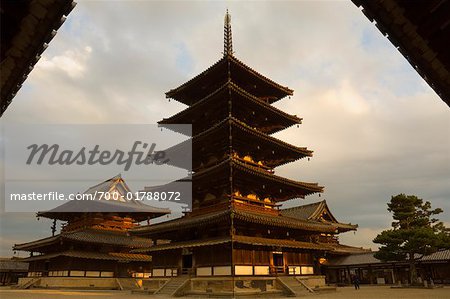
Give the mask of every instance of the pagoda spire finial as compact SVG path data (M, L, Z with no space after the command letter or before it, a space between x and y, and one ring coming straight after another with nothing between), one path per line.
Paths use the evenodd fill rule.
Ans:
M231 56L233 55L232 42L231 20L231 17L227 9L224 20L224 53L223 51L224 57L229 55Z

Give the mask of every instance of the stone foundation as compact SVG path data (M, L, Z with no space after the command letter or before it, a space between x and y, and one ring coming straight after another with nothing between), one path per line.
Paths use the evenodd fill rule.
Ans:
M224 276L220 277L192 277L183 290L180 290L179 295L222 295L226 296L231 294L238 295L281 295L285 292L283 286L279 285L276 277L266 276L262 277L250 276L237 277ZM115 278L98 278L76 277L40 277L40 281L32 287L43 288L61 288L84 289L118 289L118 285ZM149 278L145 279L137 279L138 284L144 289L142 290L155 291L167 282L168 278ZM302 280L306 285L312 289L317 289L325 286L325 276L297 276L297 279ZM26 277L19 279L19 284L24 284L33 278Z
M181 296L186 295L194 295L223 296L237 296L254 295L258 296L262 295L273 296L278 296L283 294L284 290L282 286L278 284L276 277L256 277L254 276L250 277L199 277L191 278L190 281L183 290L180 290L177 295Z
M74 277L40 277L40 280L32 287L43 288L63 288L86 289L118 289L118 285L115 278L96 278ZM19 286L26 283L34 278L29 277L19 278Z

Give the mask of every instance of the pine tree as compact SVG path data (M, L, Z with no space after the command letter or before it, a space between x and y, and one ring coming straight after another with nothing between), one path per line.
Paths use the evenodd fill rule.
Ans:
M426 255L436 252L437 250L450 248L450 231L434 216L443 212L441 208L431 209L431 203L412 195L401 194L393 196L388 204L388 209L393 215L392 229L386 230L380 233L372 242L381 244L379 251L375 253L375 257L384 261L408 261L410 268L410 283L417 283L416 260Z

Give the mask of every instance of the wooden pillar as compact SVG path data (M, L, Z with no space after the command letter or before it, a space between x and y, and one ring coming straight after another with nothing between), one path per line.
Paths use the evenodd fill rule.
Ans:
M66 267L68 274L66 275L71 276L70 270L71 271L72 269L73 257L69 257L69 261L67 265L67 269Z
M369 265L368 268L369 278L369 282L370 284L374 284L373 275L372 267Z
M255 251L252 245L252 256L251 254L252 263L253 275L255 275L254 268L255 270Z

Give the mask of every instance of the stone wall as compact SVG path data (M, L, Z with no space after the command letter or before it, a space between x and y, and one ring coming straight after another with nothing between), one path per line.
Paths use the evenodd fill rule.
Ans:
M40 281L33 287L44 288L65 288L98 289L117 289L118 285L115 278L93 278L61 277L40 277ZM23 284L30 280L35 279L27 277L19 279L19 284Z

